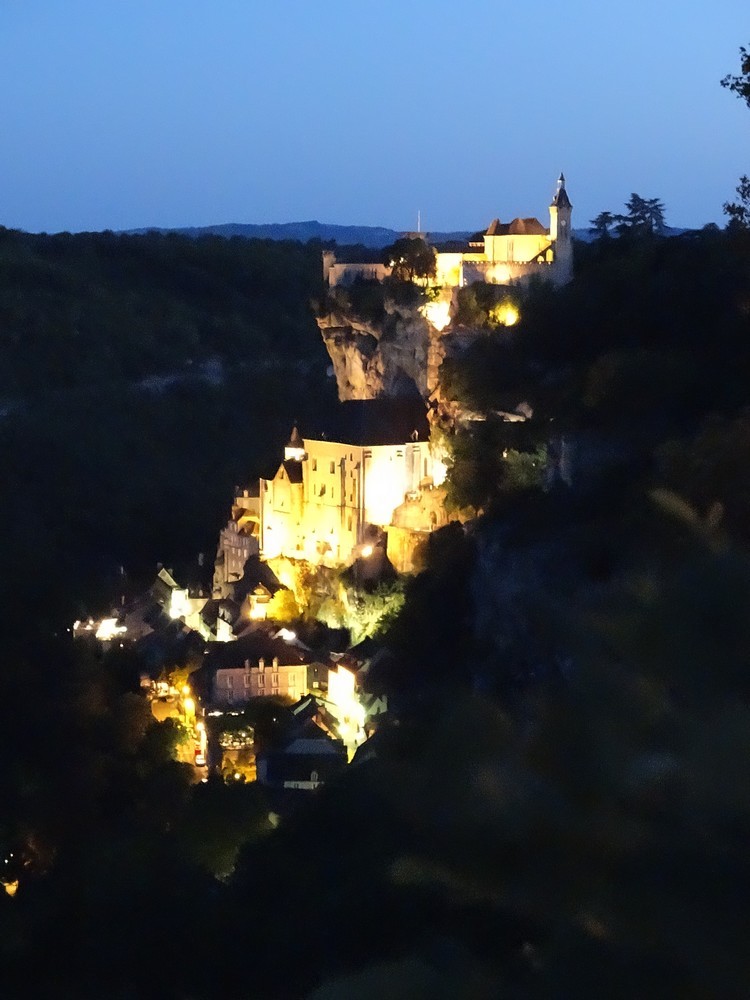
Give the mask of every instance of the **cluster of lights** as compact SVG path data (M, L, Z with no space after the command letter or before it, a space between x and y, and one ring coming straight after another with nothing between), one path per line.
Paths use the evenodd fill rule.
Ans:
M439 332L446 328L451 323L450 308L450 302L445 300L440 300L428 302L421 306L419 311L424 318L429 322L433 329Z

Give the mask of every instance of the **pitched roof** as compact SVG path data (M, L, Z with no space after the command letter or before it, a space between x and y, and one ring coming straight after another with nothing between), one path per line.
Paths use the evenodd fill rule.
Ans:
M493 220L487 230L485 235L490 236L515 235L548 235L548 230L534 217L526 218L514 218L511 222L504 224L497 219Z
M303 442L296 423L295 423L288 443L288 447L295 448L303 448Z
M256 553L249 556L244 565L242 578L234 586L235 601L241 602L249 592L254 590L260 584L272 594L281 589L282 585L266 562L262 561Z
M204 606L200 612L200 616L205 625L210 629L215 627L219 618L231 624L239 618L240 610L239 604L229 598L212 598L207 600Z
M558 187L552 201L553 206L568 208L573 208L565 187L565 181L564 174L561 173L558 182Z
M279 666L295 666L309 663L312 657L297 646L279 638L275 638L262 630L258 629L242 635L231 643L211 643L207 654L204 659L212 669L237 669L245 666L245 661L249 660L252 666L257 666L259 658L264 658L266 665L270 670L274 657L278 658Z
M321 737L297 738L283 748L283 754L311 754L315 755L324 754L329 754L339 756L342 752L341 748L329 737L322 733Z
M429 427L425 403L415 391L414 395L347 401L340 404L333 419L324 427L316 432L311 428L308 436L310 440L325 440L367 447L371 446L403 444L415 439L425 441L429 439Z

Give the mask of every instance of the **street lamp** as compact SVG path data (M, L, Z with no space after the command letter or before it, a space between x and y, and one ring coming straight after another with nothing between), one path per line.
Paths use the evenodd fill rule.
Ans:
M185 725L188 726L191 720L195 718L196 704L192 694L191 689L189 685L185 684L182 688L182 704L185 720Z

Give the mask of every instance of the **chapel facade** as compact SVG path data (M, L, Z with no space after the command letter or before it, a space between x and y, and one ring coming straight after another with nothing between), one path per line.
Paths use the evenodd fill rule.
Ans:
M439 485L445 476L444 466L432 456L426 428L401 435L404 440L384 439L373 435L367 444L350 435L350 441L302 438L296 426L285 449L284 459L273 478L260 480L260 550L263 558L271 559L283 556L317 565L338 566L349 564L359 555L372 529L387 529L394 520L394 513L405 501Z

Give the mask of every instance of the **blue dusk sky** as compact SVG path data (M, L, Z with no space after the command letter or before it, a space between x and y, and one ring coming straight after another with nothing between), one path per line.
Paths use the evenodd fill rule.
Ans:
M750 173L750 110L718 84L722 76L739 70L739 45L750 44L750 7L747 0L664 0L533 2L418 0L274 0L0 0L0 224L32 231L86 230L311 220L412 229L420 208L424 229L477 229L494 218L535 215L544 220L559 170L565 170L577 228L605 209L618 212L631 192L664 200L668 224L693 227L722 220L722 202L732 197L739 174Z

